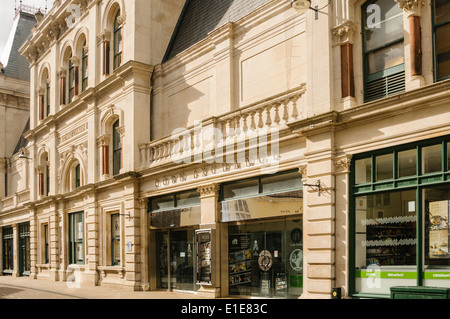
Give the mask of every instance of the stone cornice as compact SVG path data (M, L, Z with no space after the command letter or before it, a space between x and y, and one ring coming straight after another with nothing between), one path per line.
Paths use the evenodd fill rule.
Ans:
M79 6L81 15L80 19L91 7L99 2L99 0L56 0L50 12L38 22L36 26L33 27L31 38L26 41L19 50L20 54L26 57L29 63L33 64L37 62L41 56L45 55L52 45L62 37L72 26L66 22L71 15L70 5L75 5Z

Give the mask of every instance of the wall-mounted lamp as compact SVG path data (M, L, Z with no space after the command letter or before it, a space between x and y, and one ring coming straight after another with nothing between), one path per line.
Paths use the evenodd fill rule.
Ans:
M315 12L315 18L317 21L318 17L318 11L330 5L331 1L332 0L329 0L328 4L323 7L319 9L318 6L311 7L311 0L291 0L291 7L299 13L301 14L305 13L308 9L314 10Z
M17 157L20 159L29 159L30 161L31 158L26 157L23 151L22 151L20 155Z
M311 7L311 1L309 0L291 0L291 5L298 13L302 14L306 12L310 8L314 10L315 9Z

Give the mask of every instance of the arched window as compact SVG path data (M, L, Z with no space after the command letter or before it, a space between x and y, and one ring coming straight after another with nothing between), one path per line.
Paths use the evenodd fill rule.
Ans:
M403 12L396 1L392 0L369 0L362 6L363 46L364 70L364 98L365 102L385 97L396 93L403 92L405 88L404 43Z
M68 169L66 179L65 187L67 192L73 191L78 188L84 185L85 182L82 169L80 163L77 159L74 159L71 163Z
M121 136L118 130L117 130L119 126L119 120L118 120L113 124L112 128L113 146L113 175L116 175L120 173L120 170L122 166L122 149Z
M82 51L82 57L81 68L82 76L81 74L82 84L82 91L83 93L86 89L88 85L88 55L86 47L86 39L83 44Z
M74 96L75 88L75 68L72 61L72 54L70 54L70 57L68 63L68 68L69 84L69 88L68 103L71 103Z
M450 29L450 2L447 0L434 0L432 8L433 16L433 28L434 48L435 80L438 81L450 78L450 43L449 39Z
M122 52L123 48L122 35L122 26L120 22L119 24L120 11L119 9L114 19L114 33L113 31L114 37L113 64L113 68L114 70L120 66L122 61Z
M49 160L48 153L44 153L41 157L39 169L38 181L39 183L39 195L42 196L48 196L50 191L50 179Z
M42 76L40 84L39 103L39 111L38 109L39 120L43 120L50 115L50 88L49 73L48 69L45 69Z

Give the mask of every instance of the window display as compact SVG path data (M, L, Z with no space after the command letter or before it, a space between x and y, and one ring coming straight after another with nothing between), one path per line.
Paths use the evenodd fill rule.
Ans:
M358 197L356 199L356 263L357 287L358 291L371 292L388 292L391 285L407 285L412 283L398 281L410 277L409 271L415 273L416 269L408 266L416 266L416 219L415 190L409 191L383 193ZM379 282L377 287L373 282L373 277L376 273L381 280L383 276L389 277L388 282ZM398 280L391 280L396 277Z
M354 156L353 161L355 169L351 174L353 203L352 204L352 249L355 257L350 261L353 269L351 295L382 294L389 297L391 286L419 286L450 287L449 221L450 213L450 136L447 136ZM380 180L378 169L383 175Z
M242 295L262 297L287 298L298 298L302 292L303 273L302 234L302 219L295 220L277 221L261 223L252 223L245 225L229 226L229 252L228 256L229 290L229 295Z

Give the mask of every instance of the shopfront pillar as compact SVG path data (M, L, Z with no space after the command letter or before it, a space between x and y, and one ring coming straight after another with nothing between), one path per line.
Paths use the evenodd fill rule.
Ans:
M14 224L12 225L13 231L13 271L12 276L14 277L18 277L20 276L19 267L19 239L18 241L19 235L18 228L19 228L18 224Z
M51 212L50 217L50 270L49 272L51 277L56 281L65 281L67 276L66 275L66 270L68 266L68 254L65 247L68 247L68 243L64 234L68 233L68 219L67 214L65 210L65 202L59 202L56 212Z
M30 273L29 277L36 280L37 276L36 268L37 262L37 253L38 249L37 248L38 242L37 238L38 234L37 227L37 220L35 208L31 207L30 210L30 263Z
M308 163L300 167L304 185L304 216L303 220L304 224L304 280L303 293L301 298L326 299L330 299L332 290L335 284L335 183L333 173L334 168L330 157L325 158L327 159L312 160Z
M141 288L141 248L142 244L141 231L141 216L140 201L136 195L139 189L139 182L136 175L131 174L122 181L124 190L123 200L124 204L122 213L125 219L124 223L125 227L124 235L125 239L124 246L125 244L125 279L124 288L133 291L139 291Z
M87 257L87 263L86 267L85 272L86 283L90 286L97 286L99 278L97 267L99 264L100 247L99 246L99 235L100 237L99 228L98 204L97 200L96 193L97 192L93 191L87 194L85 200L86 223Z
M336 275L335 288L341 288L341 296L343 297L348 294L347 275L346 277L348 260L347 257L346 259L348 246L347 234L349 226L348 223L349 209L349 182L350 184L349 176L351 168L351 163L352 155L348 154L338 156L334 159L335 173L336 203L335 202L336 212L335 211L336 219L336 240L335 253Z
M223 225L220 221L220 208L218 200L220 187L216 184L209 184L211 185L200 186L198 190L200 194L201 206L201 219L200 230L211 230L211 246L210 253L211 277L210 283L202 283L198 291L198 295L209 298L216 298L223 295L221 282L223 282L221 276L223 272L226 272L226 266L223 266L221 250L221 238L223 234Z
M150 224L147 212L148 212L148 198L139 198L140 213L141 229L140 227L141 233L140 232L141 240L141 250L140 252L142 260L141 265L141 288L144 292L150 290L149 265L149 230Z

